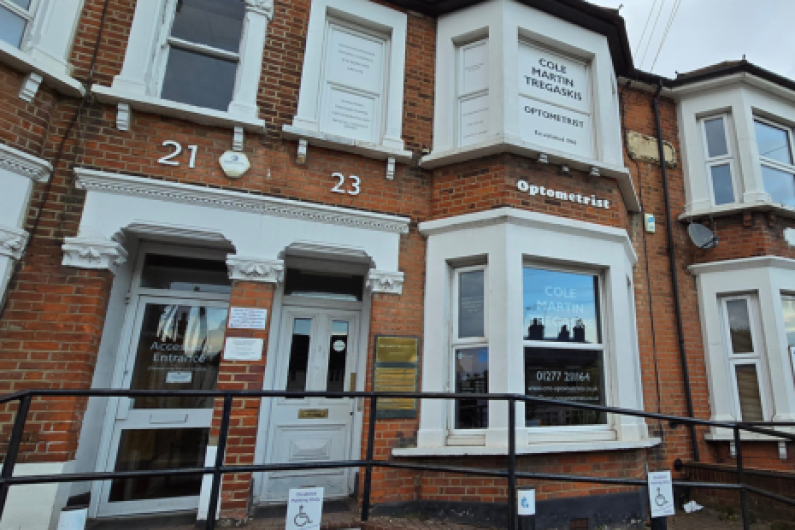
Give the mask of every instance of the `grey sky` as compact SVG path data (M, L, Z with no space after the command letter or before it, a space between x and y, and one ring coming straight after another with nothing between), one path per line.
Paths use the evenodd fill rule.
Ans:
M675 71L684 72L727 60L739 60L745 54L748 61L781 75L795 79L795 33L791 28L795 13L795 0L680 0L680 6L655 67L651 68L671 12L678 0L657 0L651 20L639 52L635 51L654 0L587 0L592 3L613 8L625 4L620 13L625 19L636 68L674 78ZM648 37L662 4L662 12L645 59L641 62Z

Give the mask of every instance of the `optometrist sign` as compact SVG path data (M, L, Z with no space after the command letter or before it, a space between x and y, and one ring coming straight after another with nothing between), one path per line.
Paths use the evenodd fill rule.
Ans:
M591 87L587 65L583 62L557 54L529 43L519 43L519 97L520 133L523 140L553 150L566 152L585 157L593 157L591 113Z

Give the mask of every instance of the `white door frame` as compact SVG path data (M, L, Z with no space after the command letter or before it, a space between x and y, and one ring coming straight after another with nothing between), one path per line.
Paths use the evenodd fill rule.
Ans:
M195 293L184 291L145 288L141 287L141 276L146 255L152 254L209 259L224 261L228 251L183 247L167 244L142 242L139 246L135 265L133 269L131 285L127 297L127 305L122 322L106 322L104 326L113 325L122 325L110 388L125 389L125 371L132 355L134 363L137 316L141 298L178 299L188 301L225 302L229 304L230 296L225 294L207 293ZM117 414L122 400L128 398L107 398L103 423L94 472L106 472L115 460L115 438L114 434ZM111 515L100 508L104 485L102 481L93 481L91 485L91 497L89 511L91 517L101 517Z

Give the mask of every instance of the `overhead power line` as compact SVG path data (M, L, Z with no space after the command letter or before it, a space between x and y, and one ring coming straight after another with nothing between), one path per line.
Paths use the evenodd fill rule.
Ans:
M656 28L659 22L660 16L664 8L666 0L662 0L659 10L655 19L655 22L646 44L643 55L639 64L641 65L645 62L645 58L647 55L654 35L656 31Z
M634 55L637 56L639 50L642 42L647 30L650 21L652 17L653 12L658 0L654 0L654 1L648 15L641 35L637 43L634 51Z
M675 18L677 14L683 0L677 0L673 8L670 16L664 33L659 46L658 50L656 54L653 62L649 70L652 71L654 68L662 50Z

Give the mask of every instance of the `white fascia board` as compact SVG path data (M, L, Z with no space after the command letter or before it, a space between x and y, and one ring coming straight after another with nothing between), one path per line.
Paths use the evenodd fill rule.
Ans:
M217 126L231 129L237 126L243 127L246 131L258 134L266 133L266 125L264 120L230 113L171 101L135 93L122 91L115 88L94 84L91 89L99 101L110 104L125 103L134 109L149 113L173 117L204 125Z
M361 141L285 124L283 128L283 138L290 140L306 139L310 145L329 149L357 154L369 158L380 160L385 160L393 157L397 162L407 164L411 161L413 154L410 150L394 149L381 145Z
M473 228L503 223L508 223L526 226L531 226L545 230L551 230L581 236L587 234L591 238L622 243L627 257L633 265L637 262L637 257L627 232L623 229L529 211L506 207L420 223L419 228L420 233L426 236L435 235L467 228Z
M0 63L6 64L12 68L25 74L32 72L37 73L43 77L45 83L60 93L71 96L77 97L81 97L85 95L85 89L81 83L72 77L60 72L56 71L49 65L32 57L28 54L5 42L0 39Z
M770 268L775 268L787 270L795 270L795 259L786 258L777 256L761 256L759 257L744 258L692 265L687 268L694 276L721 272L742 271L751 269Z
M108 193L143 196L176 202L184 202L227 210L231 209L290 217L311 218L347 225L403 234L408 233L409 218L334 206L330 206L226 190L125 175L82 168L74 168L78 178L77 185L80 189L85 189Z
M616 179L625 205L630 212L642 212L641 205L629 171L626 167L607 164L594 159L579 157L571 154L544 148L517 138L505 137L498 137L490 140L442 152L435 152L422 158L419 163L423 168L432 169L503 153L510 153L533 159L537 158L539 154L546 154L550 164L559 165L565 164L574 169L588 172L595 167L599 169L601 176Z
M670 94L674 99L679 100L683 99L690 95L708 90L712 90L717 89L722 90L730 88L734 85L741 84L747 84L761 89L790 101L795 102L795 91L789 89L775 83L746 72L740 72L731 75L709 79L703 81L676 87L670 90Z
M662 443L660 438L648 438L643 440L629 441L602 441L580 442L563 442L531 444L523 447L516 447L516 455L522 455L560 453L609 451L643 449L653 447ZM392 457L447 457L504 455L508 453L506 448L479 446L445 446L441 447L403 448L392 449Z

